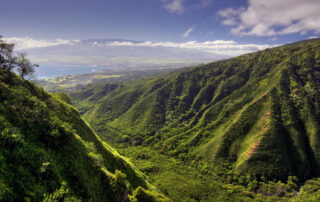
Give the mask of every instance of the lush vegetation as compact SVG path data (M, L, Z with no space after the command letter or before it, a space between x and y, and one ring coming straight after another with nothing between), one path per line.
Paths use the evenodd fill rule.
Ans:
M33 66L23 55L13 56L13 45L7 44L0 40L0 163L0 201L121 201L136 201L142 198L146 198L150 201L163 201L168 200L158 193L155 187L151 185L145 175L106 143L100 139L81 117L76 109L67 103L71 99L65 94L50 94L41 88L15 74L12 70L16 67L22 77L30 75Z
M190 163L162 154L150 148L141 146L131 146L124 148L119 148L120 152L131 157L134 164L141 169L141 171L148 175L153 184L157 186L162 192L170 197L174 201L319 201L320 195L320 178L315 178L307 181L303 184L299 183L297 177L290 176L287 181L282 182L278 180L270 181L264 178L258 180L247 174L241 174L233 169L230 164L212 165L200 164L195 161Z
M84 118L88 120L99 133L99 137L79 115L78 110L71 106L72 101L68 94L62 93L51 94L26 79L30 76L35 66L23 54L13 55L13 46L0 41L0 201L169 201L162 193L175 201L320 201L320 180L319 176L320 154L319 129L320 117L319 107L320 99L320 40L305 41L192 68L149 78L124 82L89 85L81 90L70 93L74 103ZM109 141L125 156L130 156L130 161L122 156L104 141Z
M221 196L220 200L236 198L246 200L267 200L264 196L271 195L268 200L290 199L299 201L304 196L314 200L319 199L318 186L319 180L315 179L309 181L299 190L299 185L309 179L319 176L320 154L319 132L320 116L319 106L320 100L320 40L309 40L283 46L191 68L187 70L141 80L122 83L92 85L70 94L83 117L90 123L104 140L108 140L123 153L131 157L135 164L151 177L158 186L173 199L178 200L186 196L185 200L207 200ZM196 193L191 196L184 193L191 187ZM172 165L171 159L181 163L181 168ZM178 186L186 183L185 187Z

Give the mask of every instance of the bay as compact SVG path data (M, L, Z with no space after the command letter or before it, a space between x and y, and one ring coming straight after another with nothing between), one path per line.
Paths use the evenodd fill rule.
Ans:
M108 68L116 67L114 66L90 66L70 65L39 65L41 66L35 68L35 72L34 74L37 79L41 79L54 77L66 75L71 75L82 74L98 72Z

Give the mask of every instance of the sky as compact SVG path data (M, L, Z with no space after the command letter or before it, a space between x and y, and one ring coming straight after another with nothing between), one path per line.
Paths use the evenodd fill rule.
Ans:
M175 46L187 45L198 48L204 48L209 44L218 44L226 46L235 46L239 49L243 46L255 46L259 49L320 36L320 0L0 0L0 34L8 41L18 43L17 49L51 46L58 44L70 43L86 39L126 39L142 41L148 41L143 45L148 46L156 44L176 44Z

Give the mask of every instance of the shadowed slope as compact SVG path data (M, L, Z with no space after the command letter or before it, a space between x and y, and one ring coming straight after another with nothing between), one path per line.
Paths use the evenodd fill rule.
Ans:
M43 200L58 201L66 200L73 201L79 199L93 201L128 201L129 194L134 194L130 199L134 200L144 194L157 201L164 199L160 195L147 192L143 189L156 189L146 181L144 175L107 144L99 139L93 131L80 117L76 109L61 100L58 96L47 93L42 89L10 72L0 69L0 146L0 201L19 201L24 200L39 201ZM132 191L141 186L137 191Z

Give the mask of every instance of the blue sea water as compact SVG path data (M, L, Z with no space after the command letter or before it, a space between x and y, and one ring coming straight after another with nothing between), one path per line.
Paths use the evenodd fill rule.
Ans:
M80 66L76 65L72 66L60 65L41 65L35 69L35 75L37 79L40 79L54 77L66 75L85 74L88 73L98 72L104 69L110 68L115 66Z

